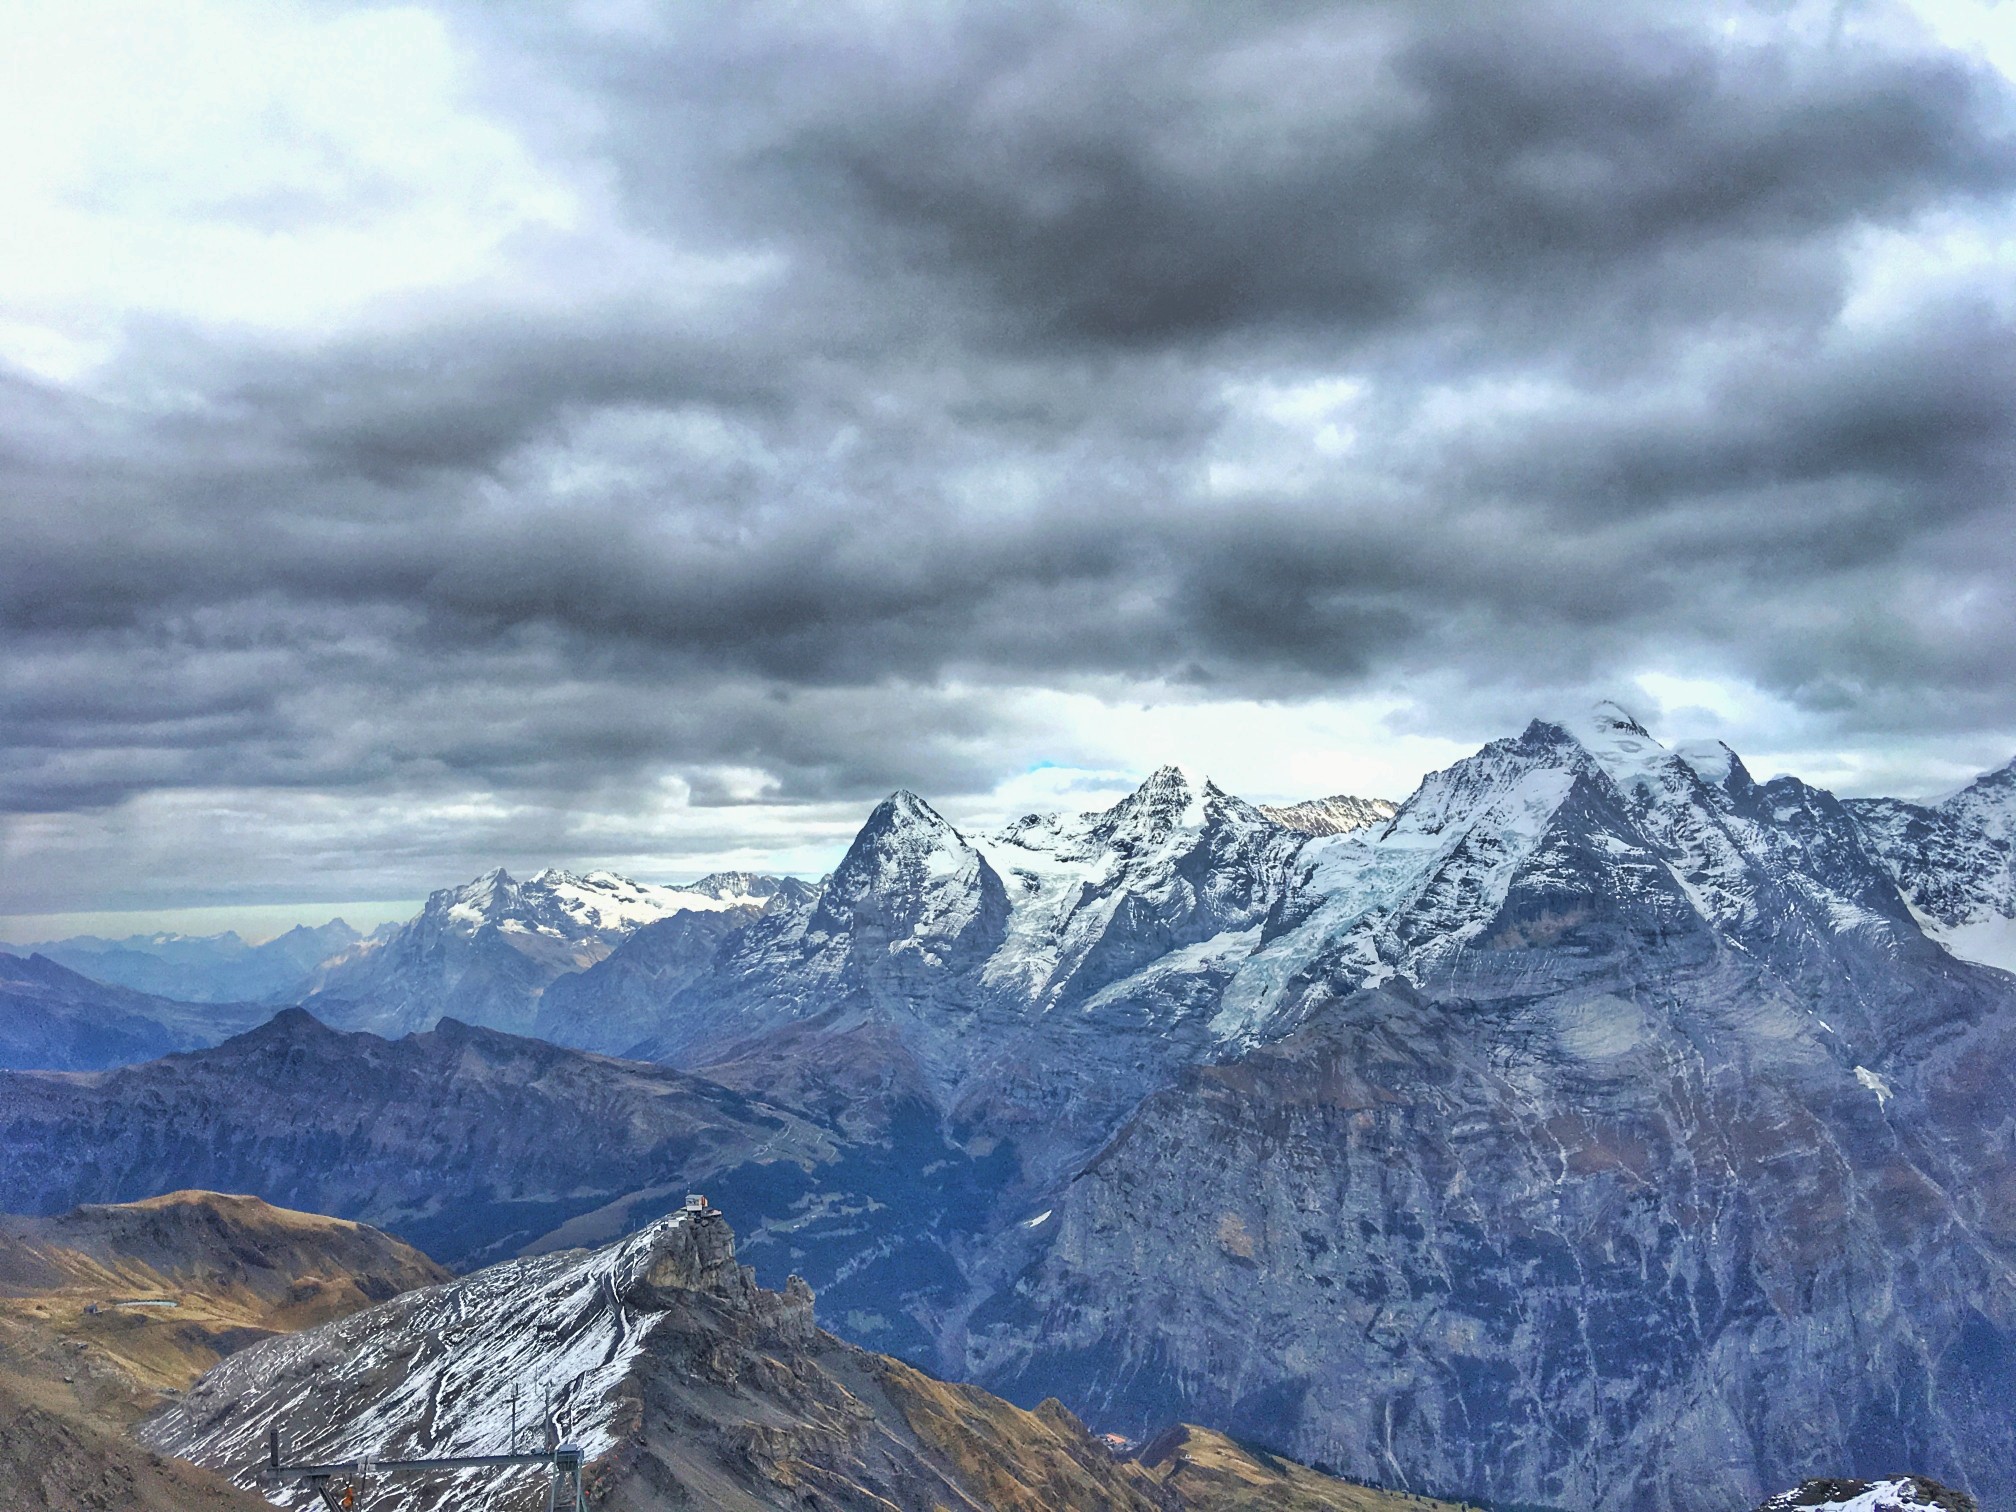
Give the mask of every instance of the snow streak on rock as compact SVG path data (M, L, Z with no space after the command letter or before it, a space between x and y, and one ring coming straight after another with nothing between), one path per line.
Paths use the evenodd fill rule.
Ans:
M267 1429L278 1425L290 1463L509 1454L515 1389L520 1450L537 1450L547 1443L541 1417L549 1392L558 1433L594 1458L615 1446L616 1393L662 1314L634 1306L629 1298L689 1218L680 1213L607 1249L506 1262L450 1283L417 1291L334 1323L259 1345L231 1357L192 1388L185 1401L145 1426L144 1437L155 1447L201 1463L238 1470L245 1484L264 1455ZM371 1506L382 1512L429 1508L546 1476L537 1466L516 1470L388 1479L372 1490ZM312 1493L297 1484L285 1493L286 1505L314 1505Z

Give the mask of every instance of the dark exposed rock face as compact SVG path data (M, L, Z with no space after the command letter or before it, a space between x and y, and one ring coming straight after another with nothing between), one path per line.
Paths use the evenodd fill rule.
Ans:
M740 906L710 911L683 910L640 927L607 957L583 971L559 977L541 995L531 1032L555 1043L612 1055L627 1054L658 1031L665 1004L712 968L724 944L761 915L761 907Z

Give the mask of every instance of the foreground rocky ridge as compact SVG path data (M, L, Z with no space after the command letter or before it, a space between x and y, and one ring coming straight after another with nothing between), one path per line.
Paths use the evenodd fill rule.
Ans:
M843 1343L815 1326L810 1289L796 1281L780 1294L757 1288L719 1215L680 1213L608 1248L510 1262L232 1357L141 1429L147 1442L254 1483L270 1425L279 1425L290 1454L324 1461L500 1452L509 1441L513 1388L528 1411L551 1387L556 1430L588 1451L593 1504L631 1512L700 1505L735 1512L808 1507L914 1512L1177 1512L1238 1506L1218 1490L1190 1497L1171 1470L1116 1457L1054 1402L1030 1412ZM373 1486L373 1506L392 1512L541 1506L543 1472L535 1468L484 1477L396 1478ZM1349 1499L1301 1504L1361 1512L1448 1511L1249 1459L1249 1479L1295 1482L1310 1496L1328 1486Z

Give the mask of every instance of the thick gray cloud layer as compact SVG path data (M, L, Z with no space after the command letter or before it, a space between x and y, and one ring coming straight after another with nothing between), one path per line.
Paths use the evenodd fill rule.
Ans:
M385 299L309 332L165 313L122 320L112 358L77 380L0 371L0 806L35 819L38 855L62 856L62 822L173 792L357 794L393 807L479 792L548 816L676 779L698 804L856 802L900 783L938 794L985 793L1036 750L1008 689L1298 700L1417 690L1399 724L1472 739L1550 699L1657 669L1744 687L1813 737L1856 748L1929 737L1983 750L2016 737L2016 592L2011 592L2016 344L2007 262L1949 253L2008 235L2016 153L2009 81L1882 8L1692 10L1652 4L1171 6L688 6L561 19L472 4L444 12L475 108L608 208L597 230L522 232L507 249L510 275ZM0 913L167 893L105 878L95 850L75 878L8 878ZM268 887L306 859L279 842L232 856ZM446 849L400 859L378 897L448 866ZM344 204L247 208L285 229Z

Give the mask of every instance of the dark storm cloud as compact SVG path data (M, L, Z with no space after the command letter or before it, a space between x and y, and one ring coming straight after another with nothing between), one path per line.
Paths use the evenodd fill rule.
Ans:
M656 53L627 48L596 75L620 108L617 151L647 203L699 177L756 230L803 238L863 266L965 287L1033 338L1149 345L1317 328L1333 339L1398 331L1419 338L1632 337L1608 322L1825 314L1835 293L1832 242L1845 227L2008 187L2012 145L1991 122L2001 106L1999 80L1958 58L1823 44L1729 47L1671 6L1547 5L1491 9L1349 4L1334 6L975 7L945 19L812 35L760 7L694 10L677 42ZM663 110L668 85L699 105L700 122L731 149L695 166L676 145L692 118Z
M1203 696L1292 697L1434 683L1457 730L1538 694L1676 660L1716 668L1873 737L1909 722L1961 731L2016 729L2009 514L2016 365L2004 292L1963 270L1861 308L1851 301L1884 236L2007 213L2016 170L2007 83L1882 18L1804 28L1801 11L1743 11L1730 35L1706 12L1612 4L1475 9L1374 4L1257 6L677 7L659 32L606 33L483 5L451 12L486 107L581 183L606 184L630 242L615 252L551 233L519 250L522 288L470 286L309 338L163 321L130 328L104 382L68 387L1 374L0 725L7 804L54 814L182 787L445 795L474 787L554 806L676 775L698 802L853 800L902 783L936 793L983 792L1002 775L1003 687L1177 686Z

